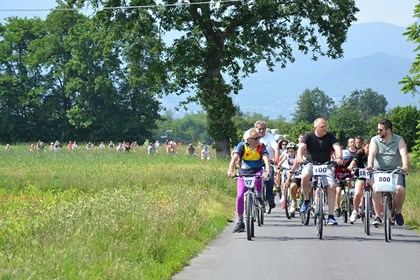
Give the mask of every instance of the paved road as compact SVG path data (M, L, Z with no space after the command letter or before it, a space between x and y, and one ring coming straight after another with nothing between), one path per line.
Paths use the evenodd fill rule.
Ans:
M339 225L334 227L324 227L324 238L320 240L316 238L316 230L314 225L305 226L301 224L299 218L288 220L283 210L278 207L273 210L272 214L265 216L265 224L261 227L255 227L255 238L251 241L246 240L246 233L232 233L234 223L230 224L213 243L198 256L191 260L191 264L173 278L178 280L207 279L303 279L353 279L363 280L368 279L411 279L420 279L420 235L407 227L393 227L393 240L389 243L385 243L383 227L376 229L372 227L370 236L365 235L361 219L352 225L344 223L338 218Z

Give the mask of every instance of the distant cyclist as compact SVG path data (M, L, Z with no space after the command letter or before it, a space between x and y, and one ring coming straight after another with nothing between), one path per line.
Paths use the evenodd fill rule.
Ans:
M343 164L342 165L338 165L335 169L335 175L338 182L336 189L336 206L337 208L334 213L339 218L342 214L340 206L341 200L341 193L343 189L347 185L349 186L350 182L351 172L348 168L351 162L352 158L351 152L347 150L343 150L342 153Z
M236 150L234 152L229 165L228 176L232 178L236 175L234 173L235 165L239 160L240 164L239 175L254 174L262 174L265 179L269 176L270 164L267 150L264 144L259 143L261 137L255 128L252 128L244 133L245 142L238 143ZM239 222L236 225L233 232L243 232L245 229L245 225L243 221L244 205L244 195L247 190L247 188L244 183L244 179L240 177L237 182L237 187L236 208ZM264 208L264 202L262 196L262 181L260 177L255 179L256 194L257 200L260 208ZM265 167L266 172L263 172L263 167Z
M288 172L287 176L283 185L283 194L287 194L285 190L287 186L287 185L290 181L290 193L291 201L290 212L292 216L293 216L296 210L296 197L297 189L302 186L301 185L301 169L297 170L293 174L289 172ZM298 145L292 142L289 142L286 147L287 151L287 155L285 160L289 166L290 170L293 166L296 159L296 152ZM282 208L285 208L285 203L282 203ZM279 162L279 166L283 163Z
M269 180L265 182L266 186L266 197L268 201L270 208L275 208L274 195L273 191L274 181L274 165L277 165L279 160L279 153L278 144L272 134L266 131L267 129L265 121L260 120L255 123L255 127L261 137L260 143L264 144L268 152L269 156L270 164L270 175Z
M365 168L367 164L367 157L368 159L370 141L365 139L362 143L362 149L358 150L358 151L349 166L349 170L351 170L356 167L359 168ZM350 223L354 223L358 217L358 213L357 210L360 204L363 194L363 188L365 184L366 179L364 178L357 178L355 184L355 190L354 197L353 201L354 209L351 214L350 219Z
M397 135L392 132L392 122L385 118L380 120L377 126L377 135L372 138L370 143L367 169L372 170L373 168L383 170L393 170L400 167L403 174L398 174L397 187L395 197L396 201L395 205L396 211L395 221L400 227L405 223L401 211L406 196L405 187L405 175L408 171L409 167L409 163L406 144L402 136ZM376 217L374 218L373 225L377 226L383 223L380 217L381 211L381 193L375 192L375 186L374 178L372 178L372 182L374 207Z
M324 163L330 161L332 152L335 152L337 165L343 164L342 155L342 150L338 140L336 139L335 135L328 131L327 123L323 118L319 118L314 121L314 129L312 132L306 133L299 145L296 163L303 163L305 154L306 154L306 158L309 163L304 166L302 172L302 190L305 196L305 200L300 209L301 212L306 212L310 204L309 195L309 190L311 186L311 178L313 174L313 163L317 162L320 163ZM324 184L329 186L328 197L328 225L336 225L338 224L333 215L335 198L335 175L331 166L327 169L327 174L324 180ZM292 171L296 171L296 164L292 169Z

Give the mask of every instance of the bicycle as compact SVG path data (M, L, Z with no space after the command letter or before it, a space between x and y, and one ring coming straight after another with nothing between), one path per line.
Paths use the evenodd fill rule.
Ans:
M349 187L346 179L342 180L337 178L336 183L341 185L342 186L343 186L341 199L340 202L341 215L342 215L344 224L345 223L347 223L350 216L353 210L353 199L352 190L354 193L354 189L349 189Z
M317 163L313 163L313 178L312 185L315 190L315 199L313 200L314 218L314 224L316 225L317 233L317 237L322 240L323 232L323 226L327 224L324 214L324 206L326 205L327 197L327 192L324 190L329 186L324 186L323 179L327 174L328 168L331 165L336 163L333 161L329 161L322 164Z
M401 170L402 169L398 168L394 170L383 171L385 170L374 170L371 175L374 177L376 192L382 192L382 203L383 209L384 227L385 241L388 242L392 239L391 226L394 225L396 212L395 205L395 196L397 184L397 174L402 174Z
M258 226L261 226L261 217L264 211L258 205L255 193L255 179L259 179L263 176L259 174L254 174L240 175L236 174L235 177L243 177L245 186L248 188L244 195L245 211L246 218L245 221L247 237L248 240L252 240L252 237L255 237L255 232L254 224L257 219L258 223Z
M370 177L367 171L363 168L355 168L352 172L353 174L358 176L352 178L364 179L364 183L362 201L360 206L359 207L359 215L362 220L364 224L364 232L368 235L370 235L370 218L373 218L374 215L372 197L372 188L370 184Z

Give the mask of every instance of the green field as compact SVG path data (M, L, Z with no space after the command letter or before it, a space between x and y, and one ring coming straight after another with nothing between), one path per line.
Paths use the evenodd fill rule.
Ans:
M191 158L184 155L170 156L163 154L156 156L145 155L143 147L125 154L111 151L86 150L30 153L23 145L8 152L0 151L0 279L168 279L189 262L190 258L198 253L225 228L229 220L234 219L236 183L226 177L228 162L215 160L203 161L196 157ZM407 225L420 228L419 208L420 204L419 173L414 173L407 177L409 188L404 212Z

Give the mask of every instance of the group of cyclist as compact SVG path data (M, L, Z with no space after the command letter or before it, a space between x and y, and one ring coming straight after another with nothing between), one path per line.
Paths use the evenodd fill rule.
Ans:
M340 209L341 189L351 176L351 171L355 168L363 168L368 171L379 170L393 170L399 168L402 173L398 174L395 198L396 198L396 223L400 226L405 223L401 212L405 197L405 176L408 172L408 162L407 147L403 138L393 133L391 120L385 119L379 120L377 127L377 135L368 140L362 140L360 136L349 139L347 148L343 150L334 134L328 131L327 120L318 117L313 124L313 131L300 135L297 143L289 142L282 140L277 143L272 134L268 132L265 121L257 121L254 128L246 131L243 138L244 142L239 143L234 152L228 170L228 177L234 177L235 166L240 162L238 174L261 174L266 180L266 195L270 209L275 207L273 190L275 174L283 168L288 169L283 178L277 177L279 187L277 191L285 192L286 185L290 184L290 191L291 201L290 212L294 213L296 209L296 194L299 187L305 199L300 207L300 212L305 213L310 205L309 195L313 173L313 164L325 163L334 161L336 164L328 164L326 175L322 178L324 186L327 186L328 208L328 224L333 226L338 224L334 216L340 216ZM239 220L235 227L233 232L243 232L245 228L243 221L244 197L245 187L240 177L237 184L236 208ZM373 192L372 198L375 214L373 225L377 227L382 224L381 215L381 193L375 191L375 182L373 177L371 181ZM354 197L353 202L355 206L360 205L365 183L364 178L357 178L354 187ZM256 178L257 199L261 199L262 182ZM358 217L357 207L350 215L350 222L354 223ZM280 202L284 208L284 195ZM258 206L264 207L261 201Z

